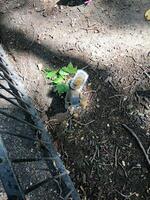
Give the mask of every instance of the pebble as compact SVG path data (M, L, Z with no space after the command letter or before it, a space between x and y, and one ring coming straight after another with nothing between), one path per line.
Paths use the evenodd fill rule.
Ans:
M97 98L96 101L99 102L100 100L101 99Z
M98 108L100 108L100 105L98 104L95 106Z
M77 113L75 113L73 114L74 118L78 118L79 116L79 114Z
M149 137L150 136L150 132L147 132L146 135L147 136Z
M81 141L84 140L84 137L81 137Z
M150 193L150 188L148 188L147 191L147 193Z
M139 197L139 193L135 193L136 197Z
M129 148L131 148L132 147L132 143L129 143Z
M122 161L122 165L125 166L126 166L125 161Z
M70 171L66 169L67 174L70 174Z
M40 71L43 69L43 64L41 63L40 62L37 66Z
M135 165L139 168L141 168L141 164L140 165L139 163Z

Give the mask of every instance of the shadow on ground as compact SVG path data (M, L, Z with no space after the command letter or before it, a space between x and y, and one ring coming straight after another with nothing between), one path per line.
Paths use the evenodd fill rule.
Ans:
M113 86L110 80L111 75L109 71L98 69L96 65L95 67L89 65L86 70L90 74L91 89L92 87L91 103L88 110L77 120L72 122L71 128L70 132L64 132L65 128L59 123L59 130L55 125L55 141L57 144L58 151L60 151L67 167L76 185L80 192L82 199L88 199L92 200L103 199L112 199L117 198L122 199L126 198L143 200L148 199L150 193L149 186L149 177L148 166L140 149L135 140L122 128L121 124L123 123L127 124L134 129L147 150L148 147L148 141L149 135L141 128L144 124L143 118L140 117L136 118L129 114L130 108L127 107L131 103L127 96L121 93L115 88ZM81 60L76 58L63 55L51 50L49 46L43 45L31 40L29 37L18 31L12 30L4 25L0 27L2 31L1 39L3 44L6 49L11 49L23 53L27 51L42 59L53 66L54 65L61 66L68 63L70 61L74 64L81 67L87 66L88 64ZM27 69L29 78L32 69ZM13 42L9 42L13 37ZM88 122L93 121L92 124Z
M126 25L130 25L130 24L134 25L138 24L138 25L146 23L144 21L144 12L150 7L150 3L149 0L141 0L143 1L137 0L133 1L129 0L116 0L111 1L109 0L105 0L95 1L93 0L92 4L86 7L87 11L93 5L91 17L95 22L99 23L98 16L101 17L109 24L113 23L113 26L117 26L115 27ZM53 4L52 8L53 7L54 7L56 0L52 1L52 3L48 3L43 0L44 1L34 0L35 1L27 0L12 0L8 2L0 2L0 10L1 14L10 13L15 10L28 9L33 9L33 8L38 12L39 12L45 17L52 14L50 13L52 12L51 4ZM60 0L59 2L58 0L58 5L75 6L79 7L80 9L80 6L78 6L83 4L84 0Z

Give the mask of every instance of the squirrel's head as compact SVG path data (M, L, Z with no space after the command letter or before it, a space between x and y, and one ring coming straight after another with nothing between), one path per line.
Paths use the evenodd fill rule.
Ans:
M88 78L88 74L83 70L78 70L76 74L73 79L72 79L70 83L70 87L75 90L75 89L79 89L82 90L84 86L85 85Z

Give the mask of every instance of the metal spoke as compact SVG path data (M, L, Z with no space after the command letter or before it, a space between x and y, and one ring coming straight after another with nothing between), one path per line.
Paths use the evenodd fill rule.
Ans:
M35 126L32 124L24 120L22 120L18 118L7 113L0 110L0 114L2 114L6 116L7 117L9 117L20 122L28 125L33 128L37 130L41 130L42 132L42 129L36 126Z
M7 68L5 68L3 63L1 61L0 64L0 69L4 74L8 76L9 74L8 70L5 69Z
M11 71L8 69L6 69L5 65L8 66L8 65L2 57L0 57L0 63L3 67L3 69L4 67L6 71L11 74Z
M24 158L18 159L11 159L12 162L15 163L30 162L33 162L47 160L55 160L55 158L45 157L47 158L43 157L41 158L26 158L22 159Z
M4 145L1 136L0 139L0 178L1 180L8 197L9 200L17 199L21 200L25 200L25 197L23 193L22 188L21 188L15 175L12 167L10 162L8 158L7 151Z
M9 135L18 137L32 141L39 142L43 144L50 144L48 142L38 139L33 138L29 136L27 136L20 134L11 133L11 132L0 129L0 134L8 134Z
M0 94L0 97L11 103L19 108L25 112L29 114L29 112L24 108L13 101L2 94Z
M51 178L48 178L46 179L31 186L24 191L25 194L27 194L31 192L36 189L45 184L51 180Z
M73 191L72 189L64 198L64 200L68 200L68 199Z
M31 106L23 100L18 96L9 89L11 88L6 88L4 85L0 84L0 87L12 95L19 101L20 101L28 106Z
M38 142L41 142L41 152L43 157L39 158L23 158L17 159L14 155L14 159L8 160L11 163L21 163L41 161L45 161L50 172L53 177L49 179L49 177L44 180L33 185L25 190L23 194L27 194L38 188L51 180L58 182L57 189L60 189L62 196L65 196L65 198L71 197L74 200L80 200L79 195L75 189L74 185L70 178L66 169L53 144L51 136L45 127L43 122L37 112L32 102L31 98L26 95L26 92L19 78L13 69L13 67L5 62L4 57L0 59L0 78L7 83L11 90L11 91L4 86L1 85L1 88L8 92L13 96L16 97L18 104L14 101L10 99L2 94L0 94L0 97L8 101L12 104L16 106L21 110L26 111L29 115L28 120L17 117L4 111L0 109L0 114L4 115L9 118L13 119L25 125L25 124L32 128L40 133L39 139L37 139ZM11 135L25 139L36 141L34 138L27 136L21 134L11 133L7 131L0 131L3 134L7 134ZM2 50L2 54L6 55L5 54L1 46L0 47ZM18 195L22 194L21 188ZM24 195L23 198L17 198L20 200L24 200ZM12 166L9 171L13 172ZM58 180L60 180L60 184ZM16 186L20 185L20 183ZM9 190L8 193L9 196ZM24 114L25 117L25 113Z
M4 80L8 82L10 86L16 90L21 94L24 95L15 85L14 87L14 84L8 79L0 73L0 75Z

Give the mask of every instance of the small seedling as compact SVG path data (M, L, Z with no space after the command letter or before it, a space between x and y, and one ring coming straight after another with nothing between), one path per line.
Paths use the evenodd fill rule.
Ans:
M58 70L55 70L45 69L44 72L46 78L51 80L52 83L54 87L54 90L60 95L67 92L69 89L68 80L73 77L72 76L76 74L77 70L77 67L74 67L72 63L67 64L69 65L63 67Z

